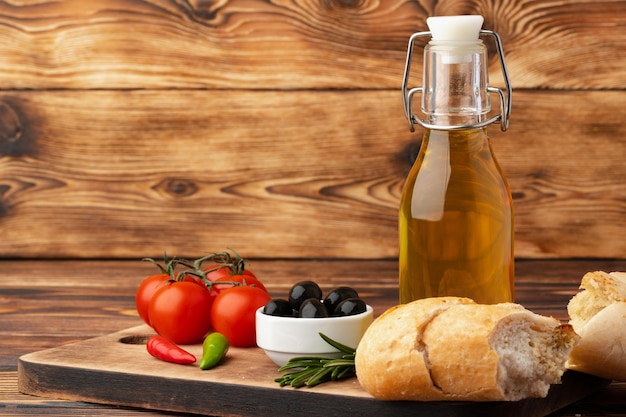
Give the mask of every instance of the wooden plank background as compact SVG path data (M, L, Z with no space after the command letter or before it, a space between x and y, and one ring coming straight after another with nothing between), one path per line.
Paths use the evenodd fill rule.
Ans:
M626 122L626 1L515 1L303 0L285 1L69 0L57 2L17 0L0 5L0 258L136 258L169 254L194 256L231 246L249 258L392 258L397 256L397 211L402 184L418 149L421 132L409 132L402 110L400 86L409 35L424 30L427 16L476 13L486 16L484 28L500 33L514 89L510 131L503 133L495 126L490 129L496 154L511 185L516 213L516 256L522 258L626 258ZM491 84L503 85L492 47ZM421 54L417 52L413 84L420 84Z

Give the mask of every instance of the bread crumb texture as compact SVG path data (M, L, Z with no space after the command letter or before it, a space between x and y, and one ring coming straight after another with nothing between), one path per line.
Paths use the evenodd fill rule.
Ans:
M558 320L534 314L517 304L509 303L490 305L477 304L468 298L441 297L420 300L392 308L376 319L366 332L358 347L355 360L358 380L365 390L375 397L384 400L451 401L513 401L530 397L546 397L550 384L560 382L567 358L578 337L569 325L562 325Z
M593 317L609 305L616 302L626 302L626 275L622 272L616 272L608 273L601 271L587 272L582 279L580 287L581 291L572 297L567 307L570 318L570 323L577 332Z

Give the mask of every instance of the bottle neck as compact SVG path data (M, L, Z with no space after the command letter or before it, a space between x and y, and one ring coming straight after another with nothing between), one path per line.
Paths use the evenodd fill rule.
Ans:
M435 130L425 129L422 144L422 149L426 152L436 153L443 152L447 158L456 160L458 158L467 158L480 153L486 152L491 153L491 144L485 127L480 128L474 128L458 130Z
M469 42L447 41L437 41L431 40L424 50L424 60L422 110L426 117L427 123L440 126L447 126L474 125L485 120L490 110L490 102L487 90L488 80L486 49L482 41L478 40Z

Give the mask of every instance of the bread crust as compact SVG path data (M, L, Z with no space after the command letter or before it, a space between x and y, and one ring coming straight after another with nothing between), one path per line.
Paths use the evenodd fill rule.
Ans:
M626 380L626 302L616 302L608 306L591 318L578 332L581 337L581 341L571 352L567 364L568 368L607 379L620 380Z
M425 299L392 308L375 320L365 333L357 349L355 361L358 380L365 390L375 397L383 400L458 401L512 401L531 396L539 397L547 395L549 383L519 380L519 388L508 389L500 357L492 345L493 334L515 337L514 333L499 333L508 326L522 323L539 328L543 331L558 334L556 343L571 344L560 362L559 380L564 368L564 362L577 336L569 326L562 327L558 320L537 315L516 304L479 305L467 298L443 297Z
M420 398L426 401L440 399L442 393L431 383L429 367L426 362L424 347L420 342L422 332L427 323L441 311L447 309L452 305L463 303L474 303L471 299L452 297L427 298L418 302L392 307L376 319L369 327L360 342L356 352L355 361L359 383L374 397L385 400L396 400Z
M424 342L428 347L433 384L439 388L439 397L444 394L455 399L482 401L503 399L504 395L497 382L499 357L490 345L490 336L499 321L508 315L520 311L515 304L501 304L496 307L483 305L460 306L434 318L424 333ZM463 344L450 343L459 339Z
M580 343L573 349L565 366L569 369L575 370L604 378L622 381L626 381L626 272L612 272L594 271L584 275L581 281L580 290L569 302L567 307L570 318L570 323L581 337Z

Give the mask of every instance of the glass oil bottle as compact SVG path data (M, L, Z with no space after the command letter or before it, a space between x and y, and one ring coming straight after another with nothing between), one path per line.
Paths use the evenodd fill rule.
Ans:
M420 151L404 185L399 216L399 282L400 302L405 303L422 298L441 296L463 296L487 304L514 301L514 254L513 213L511 192L493 153L486 125L499 122L502 131L507 130L511 104L511 89L505 65L499 36L494 32L481 29L483 22L482 16L448 16L428 18L429 32L415 33L410 39L402 89L405 112L412 132L416 123L424 128ZM494 37L502 66L507 93L488 85L487 52L480 35ZM408 83L413 46L417 38L429 35L431 39L424 49L423 87L408 89ZM412 102L414 93L422 93L423 120L413 114ZM490 117L490 93L498 93L501 105L500 114Z

